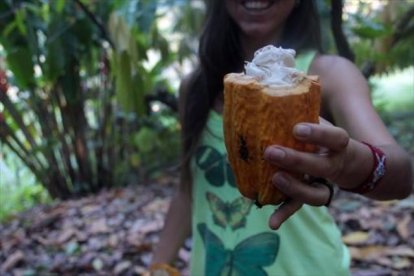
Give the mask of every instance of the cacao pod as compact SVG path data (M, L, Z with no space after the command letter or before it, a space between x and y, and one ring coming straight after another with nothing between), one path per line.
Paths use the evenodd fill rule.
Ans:
M275 88L259 83L255 78L239 73L231 73L224 76L224 98L223 121L224 135L228 158L237 182L237 186L242 195L255 201L258 206L271 204L276 205L286 200L285 196L271 184L273 175L277 172L278 168L263 159L265 147L275 144L303 151L311 152L315 150L315 146L298 141L293 135L293 127L298 123L303 122L318 123L320 108L320 86L318 76L305 76L296 87L288 88Z

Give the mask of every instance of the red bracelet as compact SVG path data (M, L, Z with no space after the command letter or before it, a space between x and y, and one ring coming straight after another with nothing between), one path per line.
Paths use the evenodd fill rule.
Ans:
M366 145L370 148L372 153L374 161L373 167L371 172L367 179L361 184L354 188L349 189L343 188L341 189L346 191L355 193L364 194L373 190L376 188L379 182L384 176L386 172L386 156L383 151L376 147L365 142L361 142Z

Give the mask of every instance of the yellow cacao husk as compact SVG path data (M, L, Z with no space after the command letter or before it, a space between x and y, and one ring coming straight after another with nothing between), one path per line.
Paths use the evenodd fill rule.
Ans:
M318 123L320 110L320 85L318 76L307 76L302 79L297 86L290 88L274 88L260 83L255 79L240 73L230 73L224 77L224 98L223 123L225 143L228 155L228 159L234 173L238 188L242 195L255 201L258 206L269 205L276 205L286 200L286 196L279 191L271 184L273 175L280 169L264 159L264 151L268 145L279 145L302 151L315 152L315 146L298 141L293 135L293 128L296 124L301 122Z

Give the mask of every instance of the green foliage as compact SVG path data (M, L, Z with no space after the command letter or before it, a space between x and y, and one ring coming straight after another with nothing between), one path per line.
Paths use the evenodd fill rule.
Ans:
M4 147L0 147L1 151L0 158L0 223L5 220L6 220L12 215L32 207L37 204L43 204L50 203L51 200L46 191L41 185L37 184L33 175L14 154L14 153Z
M0 64L0 73L2 85L0 93L0 141L16 154L32 172L53 198L66 198L95 192L102 188L136 183L152 170L177 159L178 151L178 124L175 113L151 112L147 97L161 88L171 90L168 80L162 72L176 60L176 55L166 37L160 31L157 25L160 7L183 5L184 1L94 1L90 0L58 1L27 0L23 1L1 1L0 9L0 46L5 50L0 53L5 62ZM168 153L159 158L160 149ZM154 61L154 54L159 56Z
M414 85L413 81L414 71L414 67L412 67L407 69L390 74L372 77L370 80L372 84L373 98L373 103L382 114L393 113L404 113L414 111Z
M388 73L405 69L411 66L414 59L414 49L412 46L414 42L414 2L410 1L364 1L342 1L343 5L342 16L342 29L353 52L356 58L355 63L363 72L368 77L378 74ZM317 0L319 13L321 17L322 37L324 49L329 53L338 53L333 36L331 23L331 2L335 0Z
M43 204L51 202L46 190L40 185L36 184L24 184L19 186L15 186L15 184L11 184L9 188L0 186L0 200L1 204L0 209L0 222L6 219L11 215L25 210L34 206L38 204Z
M148 146L153 150L144 150L145 154L142 155L142 160L148 161L153 165L148 168L150 175L156 174L163 164L174 165L179 165L176 163L171 161L175 159L179 154L180 144L179 134L180 128L176 117L166 110L158 113L155 116L151 118L153 122L149 123L147 130L150 130L143 136L147 140ZM151 136L154 138L150 140Z
M172 29L173 32L182 33L184 34L182 38L179 43L177 54L177 59L181 62L185 59L192 55L194 57L196 56L197 48L197 41L200 34L204 20L205 7L200 2L194 1L191 3L183 6L180 10L181 13L176 23Z
M382 37L388 36L388 35L392 34L392 26L388 25L388 26L383 22L378 22L374 21L375 19L365 17L359 14L357 14L353 15L353 16L355 20L355 24L357 24L352 27L352 32L361 38L368 39L376 39Z
M390 72L407 68L412 65L412 60L414 60L414 50L412 46L414 42L414 3L407 1L390 1L382 3L382 7L376 8L372 5L368 5L369 2L359 2L353 4L357 4L357 12L353 13L346 13L347 19L344 26L350 30L350 36L349 41L356 54L357 58L356 63L362 68L368 63L372 65L374 74L378 74Z

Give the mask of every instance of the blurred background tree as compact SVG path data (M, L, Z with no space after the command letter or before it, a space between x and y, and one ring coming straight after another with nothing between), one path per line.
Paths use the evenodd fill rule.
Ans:
M170 167L178 164L179 142L179 125L177 121L176 93L180 78L193 67L204 11L204 2L200 0L129 0L107 1L85 0L2 0L0 4L0 120L1 160L17 159L31 172L52 198L66 199L94 193L104 188L140 183ZM372 79L380 75L412 67L414 56L413 48L414 36L414 2L407 0L390 1L370 0L317 0L322 18L325 49L330 53L337 53L355 62L368 79Z
M1 105L0 110L1 138L3 155L11 151L26 165L52 197L64 199L96 192L105 187L121 186L140 181L161 166L171 165L177 156L178 148L178 125L176 119L176 103L173 89L164 71L168 70L179 75L181 69L176 61L182 60L192 52L182 45L171 44L160 31L160 21L177 14L178 10L185 5L187 13L193 10L183 1L67 1L63 0L51 1L34 0L20 1L5 0L0 3L1 87L0 97ZM171 32L174 26L167 26L163 32ZM162 149L163 155L154 154Z

